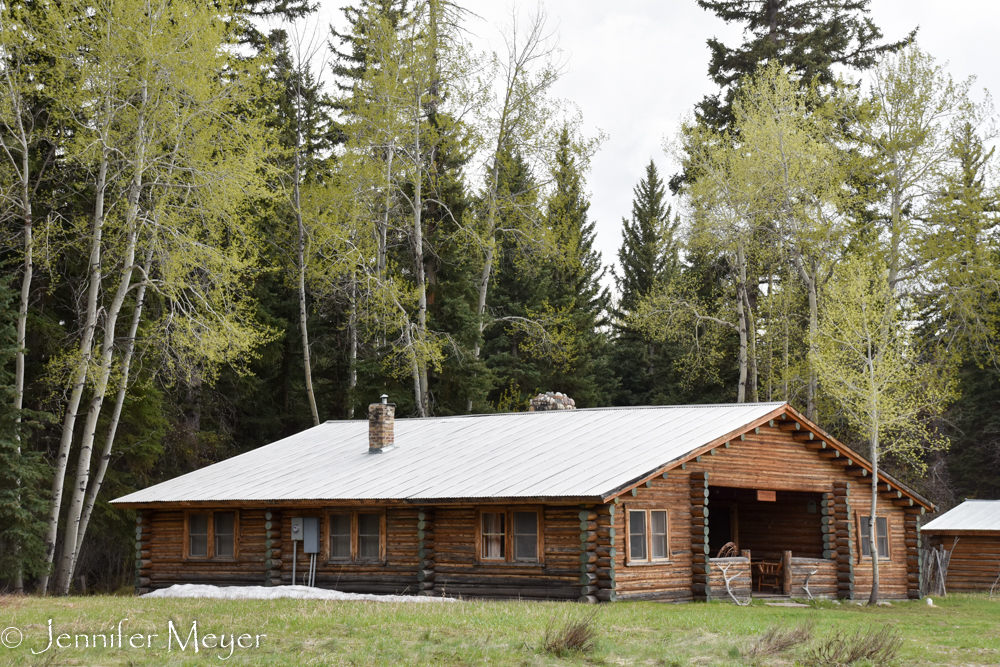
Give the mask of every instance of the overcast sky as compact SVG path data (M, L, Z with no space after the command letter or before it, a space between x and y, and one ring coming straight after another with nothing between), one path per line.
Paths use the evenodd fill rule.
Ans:
M607 264L616 261L621 238L621 220L630 212L632 189L652 157L665 177L677 171L662 151L663 138L674 135L679 125L703 96L717 89L707 76L709 53L705 41L712 36L734 45L741 41L741 28L726 24L690 0L549 0L543 3L551 25L557 30L567 69L553 93L577 104L591 133L599 128L609 137L594 160L587 178L591 201L590 218L597 221L597 245ZM1000 72L994 39L1000 22L1000 2L994 0L872 0L870 7L873 19L888 40L900 39L917 26L919 46L943 62L949 62L949 72L958 79L976 75L977 90L1000 91ZM470 20L468 27L478 47L501 47L499 28L509 19L512 3L506 0L457 0L481 18ZM320 20L340 22L340 8L346 0L322 0ZM523 12L535 8L535 2L520 2L516 4Z

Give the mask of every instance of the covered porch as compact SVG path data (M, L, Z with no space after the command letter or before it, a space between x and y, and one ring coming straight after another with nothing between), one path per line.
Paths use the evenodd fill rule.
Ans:
M837 562L824 557L823 493L803 491L772 491L709 485L710 515L708 537L713 574L713 588L720 586L725 591L724 567L730 577L739 571L747 574L730 581L731 587L739 583L744 595L759 597L782 596L809 597L835 597L837 592Z

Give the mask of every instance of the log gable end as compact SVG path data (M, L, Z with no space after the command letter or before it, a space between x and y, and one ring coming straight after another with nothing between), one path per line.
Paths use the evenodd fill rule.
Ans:
M698 600L728 598L721 575L712 569L711 560L716 554L709 547L712 528L727 531L752 560L780 560L786 550L791 552L791 593L805 597L803 572L817 571L809 593L835 597L867 597L871 584L870 557L860 556L858 518L869 514L871 477L858 474L860 459L835 448L828 436L804 429L803 422L767 420L740 433L622 491L612 501L626 513L632 508L665 507L670 514L670 563L630 564L627 526L622 525L622 546L616 560L618 599ZM877 516L888 519L889 558L880 560L880 596L896 598L919 597L916 520L924 509L896 486L882 481ZM756 491L773 492L774 502L757 502ZM728 497L728 502L712 504L715 496ZM713 544L731 541L714 536Z

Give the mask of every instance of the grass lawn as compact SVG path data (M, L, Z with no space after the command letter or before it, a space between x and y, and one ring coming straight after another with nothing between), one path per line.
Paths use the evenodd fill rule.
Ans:
M990 601L984 596L952 595L929 608L924 602L894 602L892 606L870 609L850 603L814 602L810 608L743 607L720 603L678 605L622 602L594 607L569 603L479 602L404 604L292 600L240 601L141 598L102 596L48 599L0 597L0 628L17 627L24 640L15 648L0 647L0 665L178 666L183 665L645 665L779 665L810 664L810 654L835 634L888 626L903 639L894 665L1000 665L1000 601ZM570 621L591 616L597 643L591 651L550 652L542 648L546 628L561 629ZM811 624L811 638L795 647L754 657L752 647L769 628L791 629ZM105 648L92 646L94 634L113 637L114 648ZM63 633L71 635L42 653L48 643L50 618L55 640ZM202 646L197 654L189 637L195 621ZM171 622L182 641L190 641L183 651L168 629ZM17 640L19 633L9 630L1 637L7 644ZM203 645L220 644L219 634L227 648L206 649ZM231 645L234 633L246 648ZM119 622L125 647L118 646ZM82 634L88 635L89 647L84 648Z

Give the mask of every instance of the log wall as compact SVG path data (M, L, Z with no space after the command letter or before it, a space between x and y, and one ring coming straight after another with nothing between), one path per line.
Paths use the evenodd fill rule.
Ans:
M916 540L916 533L908 534L905 518L908 514L916 516L920 512L919 508L904 508L893 506L890 502L880 498L877 507L877 516L887 516L890 558L879 561L879 598L905 599L910 597L909 593L911 586L909 579L907 559L910 558L906 543L907 539ZM870 511L871 492L870 477L861 482L851 484L849 495L850 519L853 542L852 546L854 595L856 599L867 599L871 592L872 578L872 566L870 558L861 557L862 551L857 541L861 538L857 516L867 516Z
M953 543L956 535L936 535L926 536L932 548L938 548L943 545L946 550L950 550L954 547L948 569L946 581L946 591L953 592L989 591L994 585L1000 591L1000 535L960 535L957 545Z
M793 597L800 597L807 598L810 594L814 598L836 598L838 593L837 570L837 562L828 559L792 557L791 562L791 584L789 594ZM808 576L808 594L805 588Z

